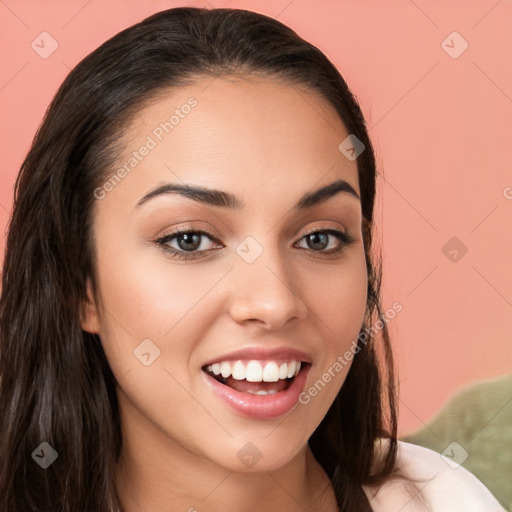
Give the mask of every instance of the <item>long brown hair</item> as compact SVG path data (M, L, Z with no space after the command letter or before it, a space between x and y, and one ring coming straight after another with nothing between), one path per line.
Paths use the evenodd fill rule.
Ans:
M357 160L364 223L363 230L368 277L368 301L361 333L383 316L380 295L381 265L379 253L372 248L373 215L376 184L375 157L360 107L337 69L321 51L275 19L249 11L234 9L177 8L159 12L112 37L78 64L69 74L53 99L15 182L14 207L7 238L0 304L0 505L1 512L107 512L120 509L113 477L122 442L115 380L103 351L100 338L81 329L82 306L87 298L86 281L89 277L96 291L92 225L94 191L112 171L119 148L115 143L134 115L164 89L191 83L197 77L256 73L302 86L321 95L337 111L349 133L355 135L366 147ZM395 381L389 334L385 321L379 336L360 342L347 378L330 409L310 439L310 447L331 480L341 510L359 512L372 510L361 485L383 482L395 466L397 444ZM35 462L34 452L45 441L58 453L58 461L45 469ZM390 438L382 457L376 458L373 445L379 437Z

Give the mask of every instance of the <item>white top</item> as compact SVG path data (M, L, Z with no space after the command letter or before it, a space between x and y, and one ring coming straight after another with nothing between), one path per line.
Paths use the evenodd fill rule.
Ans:
M429 449L398 440L397 472L379 487L363 486L374 512L506 512L486 487L471 473L461 466L457 466L453 461ZM409 482L404 478L415 479Z
M453 461L429 449L398 440L397 472L378 488L374 487L363 486L374 512L506 512L486 487L470 472ZM404 477L416 480L407 483Z

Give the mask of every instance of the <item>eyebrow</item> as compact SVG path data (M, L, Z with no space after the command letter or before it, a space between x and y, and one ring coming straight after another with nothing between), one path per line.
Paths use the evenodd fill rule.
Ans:
M172 194L177 194L195 201L213 206L222 207L238 210L244 208L244 202L231 193L223 191L197 186L168 183L150 190L145 196L140 199L136 205L136 209L151 199L161 195ZM311 192L305 193L293 207L294 210L303 210L314 206L324 202L337 194L342 192L359 200L359 196L354 188L346 180L338 180Z

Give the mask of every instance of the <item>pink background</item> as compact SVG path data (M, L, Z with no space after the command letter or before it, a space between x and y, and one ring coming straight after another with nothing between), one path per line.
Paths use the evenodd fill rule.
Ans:
M199 2L95 0L66 1L6 0L0 3L1 72L0 77L1 155L0 225L5 229L12 206L12 184L50 100L71 68L109 37L154 12L179 5L248 8L277 18L323 50L335 63L359 99L368 122L381 174L377 219L384 246L384 310L398 299L404 308L391 323L401 387L400 430L403 434L429 420L457 388L472 381L512 371L512 236L512 122L512 30L512 1L456 1L438 0L310 1L300 0ZM58 49L45 60L30 47L42 32L48 32L58 43ZM467 253L454 263L441 250L455 236L468 248ZM470 46L456 59L444 51L459 52L464 41L457 36L447 37L456 30ZM0 237L2 255L5 240Z

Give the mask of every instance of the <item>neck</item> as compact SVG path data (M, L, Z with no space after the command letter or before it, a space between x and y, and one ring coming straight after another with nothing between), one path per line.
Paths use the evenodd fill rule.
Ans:
M237 472L231 471L174 443L158 428L131 424L123 426L123 445L116 472L117 490L123 512L199 512L215 510L254 512L264 510L268 512L302 512L306 510L321 510L325 512L338 512L334 492L327 476L306 444L286 465L273 471L249 472Z

